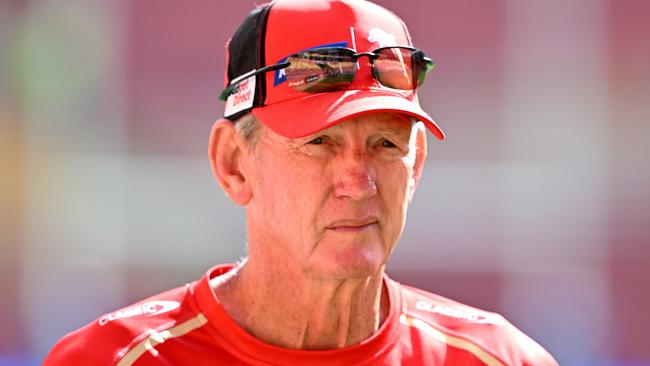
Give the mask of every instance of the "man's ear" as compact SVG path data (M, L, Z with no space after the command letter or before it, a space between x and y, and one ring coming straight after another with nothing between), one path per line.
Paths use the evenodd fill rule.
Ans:
M422 122L417 122L414 127L417 129L415 139L416 150L415 155L415 160L413 170L413 175L409 182L409 204L412 200L416 189L422 175L425 164L427 153L427 140L426 129Z
M247 179L246 158L246 153L245 146L234 126L232 122L225 119L221 119L214 122L211 132L209 143L208 153L211 163L213 173L217 181L230 199L235 203L239 205L245 205L250 201L252 194L250 183Z

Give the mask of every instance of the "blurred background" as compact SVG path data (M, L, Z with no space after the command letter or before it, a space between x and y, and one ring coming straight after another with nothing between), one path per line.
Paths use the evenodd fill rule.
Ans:
M650 365L650 1L640 0L432 0L377 0L407 21L416 44L439 63L421 91L422 106L438 118L449 139L442 143L430 139L428 167L409 214L406 230L388 269L393 278L481 308L500 312L550 351L564 365ZM223 85L224 43L255 4L251 1L186 0L0 0L0 345L0 365L37 365L59 337L105 313L166 289L192 281L214 264L235 261L244 255L244 210L229 202L213 180L206 154L209 128L223 112L218 97Z

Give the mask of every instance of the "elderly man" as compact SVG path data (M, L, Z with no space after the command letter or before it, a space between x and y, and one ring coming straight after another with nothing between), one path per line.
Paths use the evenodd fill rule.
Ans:
M388 10L363 0L280 0L259 7L248 16L228 44L227 86L221 97L226 102L225 117L214 124L210 138L209 155L215 177L232 202L246 207L248 257L239 264L214 266L202 279L103 316L89 325L64 337L46 358L45 365L215 365L556 365L551 355L497 314L481 311L441 297L391 281L383 272L404 228L407 209L422 174L426 153L426 129L442 140L443 132L418 104L416 90L434 63L412 44L404 23Z

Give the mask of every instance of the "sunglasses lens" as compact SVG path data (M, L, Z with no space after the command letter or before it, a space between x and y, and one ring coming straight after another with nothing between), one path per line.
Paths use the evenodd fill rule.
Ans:
M383 85L391 88L405 90L413 90L422 84L428 72L433 66L433 62L424 56L421 51L404 48L395 47L393 48L386 48L379 50L378 56L374 61L373 69L377 80Z
M413 55L414 65L415 74L414 72L415 86L417 87L421 86L424 82L427 75L435 66L435 62L431 59L425 56L423 52L418 50Z
M296 54L288 57L286 61L290 62L290 66L285 69L287 81L289 86L299 91L313 93L326 92L345 89L350 86L354 78L357 68L351 52L346 52L340 49L316 49Z

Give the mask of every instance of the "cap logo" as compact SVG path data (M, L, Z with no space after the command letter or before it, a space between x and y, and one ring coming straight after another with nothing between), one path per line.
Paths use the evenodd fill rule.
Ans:
M234 92L229 95L226 101L224 116L229 117L241 111L252 107L254 103L254 97L256 81L256 76L254 75L246 79L239 84Z
M369 30L368 40L372 43L378 43L379 47L392 46L397 45L396 40L396 36L383 30L379 28L373 28Z

